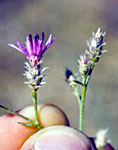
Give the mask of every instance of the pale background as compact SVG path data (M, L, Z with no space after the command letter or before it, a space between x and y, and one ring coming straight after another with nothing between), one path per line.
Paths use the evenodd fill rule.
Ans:
M44 58L44 65L51 68L46 72L47 76L46 80L48 84L43 87L39 90L39 103L51 103L56 104L64 110L70 119L71 126L77 128L78 126L78 107L75 98L72 94L70 89L64 80L65 80L64 72L64 68L67 67L73 70L74 72L77 71L77 64L76 59L83 53L86 48L86 41L91 35L91 31L96 31L99 26L101 28L108 33L106 39L107 45L105 48L109 51L103 55L99 63L96 67L90 81L87 94L85 115L84 130L89 136L94 136L99 129L109 128L109 134L113 144L116 148L118 144L118 75L118 7L118 0L0 0L0 104L2 104L16 110L18 109L32 104L30 89L22 83L26 80L22 75L24 71L24 65L25 57L21 54L10 48L7 44L12 42L14 43L19 39L23 44L29 32L34 33L41 33L43 30L46 34L46 38L51 31L56 38L56 39L52 47L47 52ZM4 114L3 113L0 109L0 114Z

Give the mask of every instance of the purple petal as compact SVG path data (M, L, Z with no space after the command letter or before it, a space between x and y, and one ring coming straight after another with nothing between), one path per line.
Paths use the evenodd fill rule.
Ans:
M8 46L9 46L19 51L21 50L18 48L18 47L11 43L9 43Z
M44 32L42 32L42 39L44 42Z
M29 38L28 36L26 39L26 42L25 42L28 54L31 55L33 52Z
M29 34L29 40L32 51L33 49L33 45L32 34Z
M39 35L37 33L36 36L37 40L39 40Z
M45 45L46 45L46 46L50 44L52 40L52 34L50 34L47 41Z
M24 54L26 53L23 51L23 50L11 43L7 45L15 49Z
M27 54L27 50L24 46L23 48L22 44L18 41L16 42L18 46L22 53L26 54L27 56L28 52Z
M54 42L55 38L52 38L52 34L50 34L47 41L43 50L43 53L50 47L53 42Z
M39 37L37 33L34 37L34 41L35 47L39 47L38 46L39 42L38 44Z
M42 32L41 44L41 48L43 48L44 40L44 32Z
M40 54L41 50L41 39L40 41L39 37L37 33L35 36L34 42L35 46L35 52L34 53L38 56L42 54Z

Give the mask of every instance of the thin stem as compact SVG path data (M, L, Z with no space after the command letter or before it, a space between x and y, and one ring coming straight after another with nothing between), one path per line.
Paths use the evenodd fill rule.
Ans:
M36 90L33 90L32 92L32 96L34 104L35 117L36 121L35 119L35 125L40 129L42 129L42 126L41 126L39 121L38 112L37 99L37 94Z
M75 95L77 98L77 102L80 107L80 103L81 101L79 91L79 87L77 86L75 89Z
M31 120L28 118L18 113L17 112L10 109L2 105L0 105L0 108L9 113L22 118L29 122L33 125L35 125L35 122L32 120Z
M83 79L82 92L82 96L80 104L80 109L79 122L79 130L82 131L83 130L83 126L84 112L84 106L86 93L86 88L87 88L85 84L86 80L86 78L84 75Z
M84 114L84 110L85 100L87 87L92 73L95 66L95 64L96 63L92 62L91 67L91 73L88 77L84 76L86 75L82 76L82 95L80 103L80 109L79 122L79 130L82 131L83 129L83 124Z

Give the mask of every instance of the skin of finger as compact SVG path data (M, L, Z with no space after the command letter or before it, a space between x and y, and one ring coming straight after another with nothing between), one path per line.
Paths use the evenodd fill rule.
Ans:
M86 135L81 132L70 127L64 126L54 126L45 128L44 129L39 131L30 137L24 144L21 148L21 150L34 150L32 149L39 150L37 149L44 150L77 150L91 150L91 145L89 139Z
M37 128L31 128L25 127L17 123L20 122L24 122L24 120L18 117L11 115L5 115L0 117L0 149L3 150L16 150L20 149L20 148L24 142L27 138L38 130Z
M50 104L42 104L41 106L40 104L39 112L40 116L39 117L40 123L41 123L43 127L48 127L54 125L64 125L69 126L69 121L67 117L63 111L58 107L56 105Z
M26 127L19 124L17 123L20 122L25 122L26 124L26 121L16 116L9 114L0 117L0 149L5 150L16 150L20 149L23 144L26 140L27 139L33 134L39 130L35 127ZM57 115L52 117L52 124L48 124L51 126L51 125L55 125L55 121L57 117L58 118L58 113L62 118L60 123L58 119L57 121L57 124L67 125L68 124L68 120L66 116L61 113L61 108L60 110L57 106L50 104L42 104L38 106L39 114L39 118L40 122L43 116L46 118L42 120L43 127L48 126L46 123L48 122L45 120L49 120L47 115L50 114L50 115L55 112L55 108L57 110L56 112L58 112ZM29 107L23 109L19 111L19 113L30 118L34 120L34 110L33 106L29 106ZM41 116L41 118L40 119L40 114ZM47 109L44 108L46 107ZM46 110L49 109L48 111ZM67 119L67 123L66 121ZM63 119L64 118L66 119Z

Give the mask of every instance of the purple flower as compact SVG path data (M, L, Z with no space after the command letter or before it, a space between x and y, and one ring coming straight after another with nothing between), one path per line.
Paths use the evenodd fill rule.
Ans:
M53 42L54 42L55 38L52 37L52 34L50 34L48 38L46 43L44 45L44 32L42 32L42 35L40 39L38 34L36 34L34 35L34 39L32 38L32 34L29 34L29 35L26 39L25 45L27 46L23 47L21 43L18 40L17 42L17 46L15 46L15 45L11 43L12 44L7 44L11 47L19 51L24 54L25 54L26 57L29 61L31 65L32 66L36 66L41 59L46 50L50 47Z

